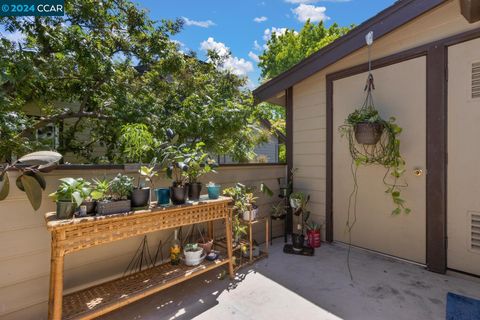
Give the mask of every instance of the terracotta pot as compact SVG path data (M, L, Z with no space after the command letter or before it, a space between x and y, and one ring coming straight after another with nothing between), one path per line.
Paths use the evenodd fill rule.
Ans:
M374 145L378 143L383 133L384 128L383 124L379 123L374 123L362 122L364 123L359 123L354 126L355 140L356 138L357 143L365 145Z
M308 243L309 246L313 248L317 248L321 246L321 234L319 230L313 231L315 230L309 230L311 231L307 231Z
M207 238L209 237L204 237L203 240L201 239L198 240L198 246L204 249L204 250L207 254L211 252L213 244L213 239Z

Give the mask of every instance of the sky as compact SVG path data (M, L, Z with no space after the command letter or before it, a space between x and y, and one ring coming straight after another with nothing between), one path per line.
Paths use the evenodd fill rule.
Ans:
M264 49L265 44L272 32L281 32L286 28L299 31L309 17L314 22L324 21L327 27L334 23L344 26L352 24L359 24L393 4L396 0L236 0L133 0L141 7L150 11L150 15L154 20L179 18L185 21L183 30L172 38L180 43L183 51L194 50L201 59L205 59L205 54L208 49L215 49L220 53L231 51L232 57L226 61L225 65L238 75L247 76L250 80L249 86L253 88L257 86L260 72L257 66L258 58Z

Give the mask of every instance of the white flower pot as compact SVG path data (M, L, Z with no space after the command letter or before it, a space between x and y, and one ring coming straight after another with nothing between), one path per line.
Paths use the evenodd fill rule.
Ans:
M185 264L188 266L195 266L200 264L204 259L206 255L204 252L203 248L199 247L196 251L184 251L185 260Z
M251 209L253 210L243 212L243 220L248 221L253 220L251 221L255 220L258 214L259 209L257 208Z

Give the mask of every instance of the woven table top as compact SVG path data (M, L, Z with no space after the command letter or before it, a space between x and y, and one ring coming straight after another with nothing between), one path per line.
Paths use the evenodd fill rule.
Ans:
M102 221L104 222L124 219L127 218L139 218L146 215L169 213L177 211L183 211L185 210L222 204L228 205L233 200L230 198L221 196L217 199L209 199L207 195L202 195L199 201L195 202L187 202L186 204L178 205L173 205L162 207L156 207L156 202L152 202L151 208L148 210L130 211L130 212L107 215L101 215L81 217L76 217L69 219L58 219L55 212L49 212L45 214L45 218L47 227L50 231L61 228L70 227L81 224L89 224Z

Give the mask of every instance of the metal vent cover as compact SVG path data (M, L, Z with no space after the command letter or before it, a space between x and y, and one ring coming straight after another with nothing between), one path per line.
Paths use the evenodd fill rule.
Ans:
M471 231L470 246L471 245L470 249L480 252L480 213L475 212L471 212L471 225L470 223L471 229L470 227Z
M471 91L471 95L472 99L476 98L480 98L480 62L475 62L473 63L472 64L472 72Z

